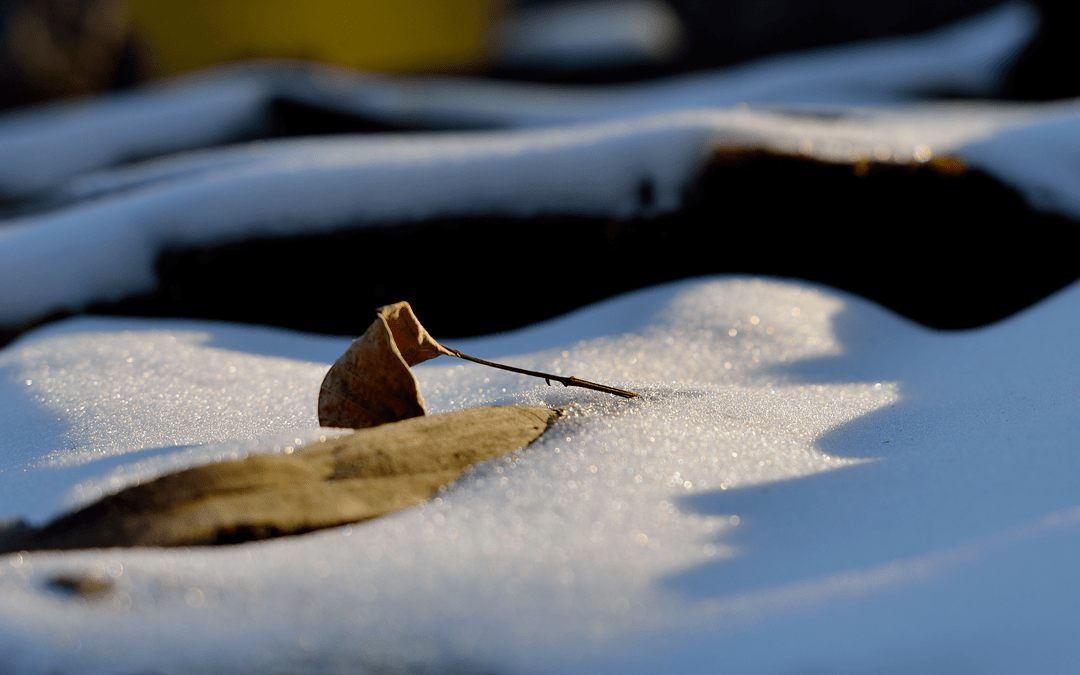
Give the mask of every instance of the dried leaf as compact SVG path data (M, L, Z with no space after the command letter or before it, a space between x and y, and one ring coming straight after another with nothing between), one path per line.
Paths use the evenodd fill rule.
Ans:
M378 308L375 322L360 336L329 370L321 386L318 406L319 422L323 427L363 428L424 415L426 410L416 379L409 367L444 354L453 355L430 336L416 318L406 301Z
M509 406L477 408L386 424L302 448L290 455L256 455L245 459L192 468L125 489L36 530L14 528L0 537L0 552L41 549L71 549L122 546L167 546L225 544L299 533L365 520L415 505L458 477L467 466L525 446L541 435L557 414L545 408Z
M330 427L363 428L424 415L426 410L417 382L409 367L441 355L453 356L491 367L559 382L566 386L576 386L629 398L639 397L635 393L569 376L554 375L500 364L473 357L443 346L430 336L416 318L408 302L400 302L378 308L376 320L330 369L321 385L318 409L320 425Z

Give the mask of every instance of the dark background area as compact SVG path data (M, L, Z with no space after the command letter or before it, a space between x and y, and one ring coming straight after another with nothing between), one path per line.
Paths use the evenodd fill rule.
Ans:
M600 83L631 81L728 66L775 54L923 32L1001 5L1000 0L886 0L872 4L853 0L667 0L685 28L685 43L674 58L663 63L598 69L506 68L493 61L479 75L537 81ZM118 89L144 82L154 74L150 61L135 31L123 19L120 0L0 0L0 108L20 106L57 98ZM1044 17L1039 34L1008 74L999 96L1006 99L1047 100L1080 95L1080 76L1074 66L1080 56L1080 42L1074 38L1080 22L1080 7L1064 0L1029 0ZM549 0L520 0L509 7L526 8L553 3Z
M257 239L226 245L165 252L158 261L159 288L149 295L91 307L93 313L147 316L184 316L258 323L333 334L362 333L376 306L409 299L433 335L461 337L514 329L623 292L678 279L707 274L744 274L792 277L830 285L870 298L901 314L934 328L959 329L986 325L1022 309L1080 277L1080 227L1071 220L1030 210L1018 194L989 176L948 163L920 165L834 165L761 152L721 153L697 181L680 212L657 217L616 220L576 217L549 217L521 221L507 218L459 218L344 230L335 234ZM572 260L558 253L564 241L574 241ZM642 199L649 199L649 186L642 184ZM478 305L496 309L478 314Z

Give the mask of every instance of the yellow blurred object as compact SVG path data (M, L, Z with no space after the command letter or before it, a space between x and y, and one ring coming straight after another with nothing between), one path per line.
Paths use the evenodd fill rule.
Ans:
M498 0L362 0L353 2L332 0L127 0L132 25L147 47L157 74L166 75L245 58L298 58L345 65L361 69L396 72L466 69L482 63Z

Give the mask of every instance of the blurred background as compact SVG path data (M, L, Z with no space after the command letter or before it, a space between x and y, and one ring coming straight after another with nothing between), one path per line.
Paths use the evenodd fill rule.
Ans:
M163 248L156 263L158 289L136 296L104 299L77 311L118 315L220 319L339 334L359 333L367 326L370 308L408 298L439 337L476 335L517 328L629 290L701 274L749 274L799 278L852 291L933 328L969 328L1000 320L1080 278L1076 220L1035 210L1013 189L977 170L940 172L932 165L881 165L872 172L766 153L719 154L689 190L680 212L631 218L552 215L525 220L483 215L391 224L396 227L348 228L328 234L267 237ZM775 55L926 32L1001 5L1000 0L637 0L308 0L0 0L0 107L10 110L124 88L245 59L287 59L330 65L336 73L362 71L468 77L505 81L600 85L644 81L730 66ZM1075 5L1057 0L1038 0L1039 30L990 95L998 99L1051 100L1080 95ZM409 119L374 119L269 89L268 100L249 103L269 113L244 112L249 127L198 141L206 146L273 137L454 128L454 124L412 125ZM570 239L590 265L574 271L575 293L547 293L527 303L514 303L518 289L490 282L491 259L474 242L496 251L532 250L540 240ZM46 193L60 182L0 195L0 212L9 219L67 205ZM85 133L6 162L11 174L25 174L28 155L46 165L78 155ZM357 250L407 250L419 274L401 275L391 260L357 267L351 258ZM128 154L101 147L102 164L75 165L74 174L187 148L164 144ZM322 276L305 283L278 273L298 260L324 260ZM36 325L68 315L69 309L0 328L0 346ZM462 309L480 300L505 307L481 321ZM919 90L917 100L971 97L973 93ZM449 299L438 280L452 277L465 292ZM760 249L764 230L773 232L766 256L730 255ZM26 134L14 123L6 143L17 151ZM104 145L135 135L129 123L119 138L99 139ZM829 228L807 227L829 213ZM169 120L161 134L174 134L180 126ZM985 237L992 225L1004 234Z
M126 87L154 78L250 58L294 58L392 73L456 73L533 81L601 83L638 80L734 64L767 55L924 31L1001 4L996 0L885 0L874 3L849 0L407 0L398 2L323 0L296 3L285 0L1 0L0 5L0 106L5 108ZM1076 22L1075 3L1038 0L1043 19L1040 35L1013 69L1000 95L1007 98L1048 99L1080 94L1074 64L1078 49L1071 35Z

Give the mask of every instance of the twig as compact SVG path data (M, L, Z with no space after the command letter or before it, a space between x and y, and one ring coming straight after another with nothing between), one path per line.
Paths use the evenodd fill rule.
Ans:
M641 396L636 393L584 380L574 377L564 377L505 365L488 361L467 355L455 349L443 347L455 356L469 361L496 368L525 375L542 378L550 385L550 380L555 380L567 387L574 386L607 393L626 398L633 398Z

